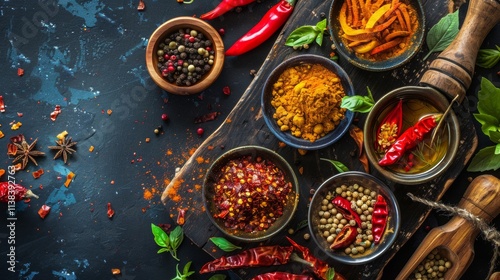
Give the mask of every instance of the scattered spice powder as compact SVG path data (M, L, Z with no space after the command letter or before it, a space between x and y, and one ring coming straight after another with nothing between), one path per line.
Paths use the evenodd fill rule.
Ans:
M178 191L180 187L184 181L182 178L179 178L174 181L172 186L169 188L167 188L167 194L171 200L172 200L175 202L179 202L182 198L178 192ZM170 182L167 183L167 179L165 182L167 186L168 184L169 186Z
M200 156L196 158L196 161L199 163L197 164L202 164L204 162L204 158Z
M108 115L111 115L112 114L112 110L110 109L108 109L107 112Z

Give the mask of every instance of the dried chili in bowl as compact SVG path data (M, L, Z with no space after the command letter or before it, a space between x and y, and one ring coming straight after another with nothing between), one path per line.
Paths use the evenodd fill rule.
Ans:
M398 103L386 116L380 124L377 130L377 139L375 145L377 151L381 153L387 151L397 139L402 132L403 120L403 101L401 98Z

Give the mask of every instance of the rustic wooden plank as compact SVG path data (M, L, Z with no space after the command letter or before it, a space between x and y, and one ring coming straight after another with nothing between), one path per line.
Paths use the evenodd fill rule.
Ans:
M270 53L252 82L223 124L211 135L203 143L186 163L168 186L162 197L163 202L174 216L179 206L188 208L184 228L186 235L191 241L214 257L224 254L219 250L214 250L214 246L207 240L212 236L221 236L220 232L213 226L202 208L201 186L206 171L215 158L232 148L244 145L260 145L278 151L294 168L298 175L301 188L299 208L291 223L292 227L307 218L308 201L314 190L326 179L336 173L333 167L319 158L324 157L341 161L352 170L363 170L356 156L356 144L349 136L345 136L338 142L327 148L301 155L294 148L288 147L280 148L278 140L270 133L263 120L260 110L260 97L262 85L271 71L283 60L300 52L284 46L285 36L298 26L306 24L314 24L322 19L321 15L327 15L331 1L298 1L295 12L283 29ZM433 200L439 200L465 166L477 145L477 139L470 113L463 107L457 107L455 111L460 121L462 134L456 162L444 176L426 184L414 186L403 186L387 182L394 191L401 207L402 220L401 231L390 251L374 263L354 268L327 260L338 271L349 278L356 279L363 279L375 278L382 272L383 268L419 227L431 209L408 200L407 193ZM373 73L358 69L341 60L339 64L344 68L354 82L356 94L365 94L368 85L377 99L390 90L407 85L416 85L427 64L421 60L426 53L422 52L408 64L398 69L389 72ZM448 1L423 1L427 19L427 30L448 11ZM278 268L258 268L234 271L244 279L268 271L276 270ZM259 244L243 244L235 242L245 247L252 247L264 244L287 244L283 237L287 233L283 231L281 235ZM326 260L326 256L311 242L296 238L300 243L311 248L316 256ZM322 47L311 47L307 52L327 56L330 51L327 43ZM278 269L300 273L301 269L300 265L289 264ZM178 201L170 200L168 193L174 191L182 198ZM357 114L355 124L362 126L365 116ZM303 229L296 234L301 235L309 230ZM382 178L379 173L373 172L375 176ZM299 168L303 168L303 174L299 174Z

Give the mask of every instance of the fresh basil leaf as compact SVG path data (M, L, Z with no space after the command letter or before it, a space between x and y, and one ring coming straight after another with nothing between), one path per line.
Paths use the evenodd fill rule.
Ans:
M335 272L333 267L329 267L327 271L326 272L325 278L328 280L333 280L335 277Z
M480 114L473 114L473 115L478 122L482 125L481 127L482 133L488 136L489 136L491 131L496 131L500 129L500 121L495 117L487 114L483 114L479 113Z
M496 46L497 49L480 49L477 56L476 63L479 67L487 68L491 68L495 66L500 60L500 47Z
M325 30L327 26L327 22L326 18L320 21L316 24L316 28L321 31L324 31Z
M366 113L370 111L374 105L374 103L373 99L368 96L352 95L354 96L345 96L342 98L340 107L343 108L347 109L354 112Z
M448 14L439 20L429 31L426 38L427 45L429 49L429 53L424 57L424 60L427 59L430 54L434 52L442 51L448 47L457 35L459 31L459 23L458 10L453 13Z
M160 248L157 252L157 254L160 254L164 252L169 252L170 250L170 248Z
M216 274L212 276L207 280L225 280L227 278L226 275L220 274Z
M322 44L324 36L324 31L325 31L327 26L327 22L326 18L316 24L316 27L319 32L316 37L316 43L320 46L322 46Z
M495 148L495 153L494 151L495 155L499 155L500 157L500 143L496 145Z
M323 41L323 32L322 32L317 35L315 40L318 45L321 46Z
M288 46L294 47L295 46L303 46L304 44L308 44L312 43L315 39L318 33L315 26L307 25L305 25L298 28L293 31L292 32L286 40L285 45Z
M499 149L497 144L496 146L492 146L486 147L482 149L478 152L476 154L472 159L466 171L473 172L481 172L489 170L497 170L500 166L500 154L494 154Z
M191 271L189 270L192 263L192 261L187 262L183 269L183 276L187 277L186 278L195 273L195 271Z
M482 114L487 114L495 117L500 120L500 88L496 88L492 82L487 79L483 77L481 80L481 85L480 89L478 93L478 111Z
M170 242L172 249L176 250L179 247L183 240L184 236L183 230L181 226L177 226L175 229L170 232Z
M210 238L209 238L214 244L222 250L226 252L230 252L238 249L242 249L242 247L234 245L229 241L226 239L222 237L212 237Z
M158 246L168 248L170 248L170 242L169 237L160 227L155 225L156 224L151 223L151 226L152 232L154 236L154 240Z
M332 163L335 168L336 168L339 173L340 171L340 173L349 171L349 169L342 163L338 161L328 159L324 158L320 158L320 160L328 161L328 162Z
M498 131L491 131L489 137L491 141L497 144L499 144L500 142L500 132Z

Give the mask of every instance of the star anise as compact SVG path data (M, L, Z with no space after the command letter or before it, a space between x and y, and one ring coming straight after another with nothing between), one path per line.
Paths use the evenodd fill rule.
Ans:
M28 163L28 160L31 160L34 164L38 166L38 165L34 157L38 156L42 156L46 154L45 153L32 149L34 148L36 144L38 139L35 139L29 146L25 139L23 135L20 142L20 143L13 142L12 144L16 146L17 148L13 162L14 163L18 162L22 160L22 167L20 168L24 169Z
M68 154L73 154L71 153L76 152L72 147L76 145L78 143L73 141L71 137L67 138L65 137L56 141L57 146L48 146L48 148L53 150L57 150L57 152L54 157L54 159L56 159L61 156L62 156L64 163L67 163Z

